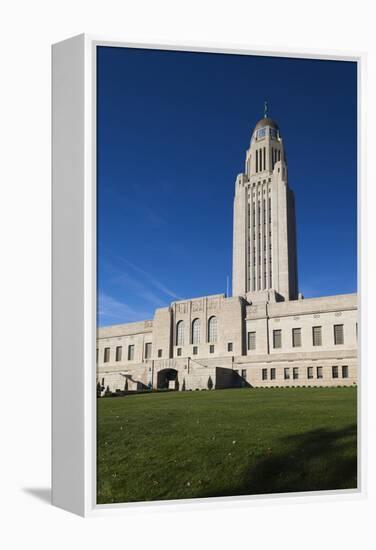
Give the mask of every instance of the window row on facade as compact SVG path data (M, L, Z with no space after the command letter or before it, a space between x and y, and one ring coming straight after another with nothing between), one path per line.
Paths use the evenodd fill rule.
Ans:
M285 367L283 370L283 379L287 380L291 379L296 380L300 377L303 370L303 378L312 379L324 379L323 366L310 366L305 368L301 367ZM349 377L349 370L347 365L343 365L340 367L337 365L331 367L331 378L336 379L341 378L345 379ZM261 372L261 377L263 381L270 380L276 380L276 368L272 367L273 368L263 368Z
M344 324L337 324L333 326L333 341L334 345L340 345L344 344ZM302 346L302 328L293 328L289 337L293 348L297 348ZM312 346L322 346L322 326L314 326L312 329ZM282 348L282 329L273 329L273 337L272 344L274 349ZM248 350L256 350L256 331L252 331L247 333L247 346Z
M135 344L127 345L127 357L126 355L128 361L135 361ZM144 360L151 359L152 353L152 343L146 343L144 349ZM123 360L123 346L116 346L115 351L115 362L119 362ZM111 358L111 347L105 347L103 351L103 362L106 363L110 362ZM192 355L198 355L198 346L193 344L192 349ZM232 353L233 349L233 343L228 341L227 346L227 351ZM177 346L176 351L176 356L182 356L182 348ZM215 352L215 348L214 344L210 344L209 349L209 353L212 354ZM158 358L162 358L162 349L158 349L157 354ZM99 349L97 349L97 355L96 359L98 364L99 356Z
M216 316L211 316L208 321L207 326L207 340L209 343L213 343L217 342L218 336L218 325ZM201 343L201 320L197 318L192 321L191 325L190 338L190 344L196 345ZM177 322L176 327L175 346L183 346L185 343L185 323L183 320Z
M227 351L232 353L233 349L233 343L228 341L227 346ZM209 348L209 353L214 355L215 351L215 345L210 343ZM198 353L198 346L194 345L193 344L192 351L192 355L197 355ZM182 356L182 348L177 346L176 351L176 355L178 356Z
M135 357L135 344L131 344L126 347L127 356L126 356L128 361L134 361ZM116 346L115 351L115 362L119 362L123 360L123 346ZM150 359L152 354L152 343L145 343L144 350L144 359ZM110 362L111 358L111 347L105 347L103 351L103 362L106 363ZM99 358L99 348L96 352L97 354L97 363Z

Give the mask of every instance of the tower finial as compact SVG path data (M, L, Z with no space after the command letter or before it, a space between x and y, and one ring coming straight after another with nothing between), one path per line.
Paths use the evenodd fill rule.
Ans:
M267 110L268 106L267 101L264 101L264 118L267 118Z

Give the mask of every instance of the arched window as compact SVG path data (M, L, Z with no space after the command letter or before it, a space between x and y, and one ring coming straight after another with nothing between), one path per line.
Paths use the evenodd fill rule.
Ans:
M184 320L183 322L182 320L178 322L176 326L176 344L177 346L181 346L184 345Z
M192 344L199 344L200 342L200 320L198 319L194 319L192 323Z
M213 316L209 318L208 325L208 342L212 343L217 342L217 317Z

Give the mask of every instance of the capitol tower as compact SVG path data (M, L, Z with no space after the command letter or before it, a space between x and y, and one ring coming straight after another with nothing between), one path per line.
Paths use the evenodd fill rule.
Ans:
M294 195L288 184L288 175L286 155L280 130L276 122L267 116L266 103L264 116L256 125L252 134L249 148L246 153L245 172L237 176L235 186L233 229L233 296L244 296L249 303L285 301L298 299L295 205Z

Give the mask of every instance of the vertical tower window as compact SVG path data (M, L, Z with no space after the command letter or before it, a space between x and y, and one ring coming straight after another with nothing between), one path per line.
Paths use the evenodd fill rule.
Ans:
M263 151L263 170L267 169L266 168L266 149L264 146Z
M256 348L256 332L248 332L247 339L248 337L248 343L247 341L248 346L248 350L255 350Z
M208 342L217 342L217 334L218 330L217 323L217 317L213 316L209 318L208 325Z
M277 330L273 330L273 347L276 348L281 348L282 344L282 333L281 329L275 329Z
M117 346L116 349L116 361L121 361L122 357L122 346Z
M181 346L184 345L184 321L181 320L177 322L176 329L176 344L177 346Z
M257 149L256 151L256 174L258 171L258 167L259 153L258 155L259 151Z
M313 346L321 346L322 344L322 328L321 326L317 326L312 328L313 344Z
M128 348L128 359L129 361L133 361L134 359L134 350L135 346L133 345L129 345Z
M200 320L196 318L196 319L193 320L192 325L192 344L199 344L200 342Z
M149 359L151 358L152 350L152 343L146 343L145 346L145 359Z
M295 347L301 347L301 328L293 328L292 331L292 346Z
M338 324L340 325L334 325L334 343L335 345L344 344L344 325L342 324Z

